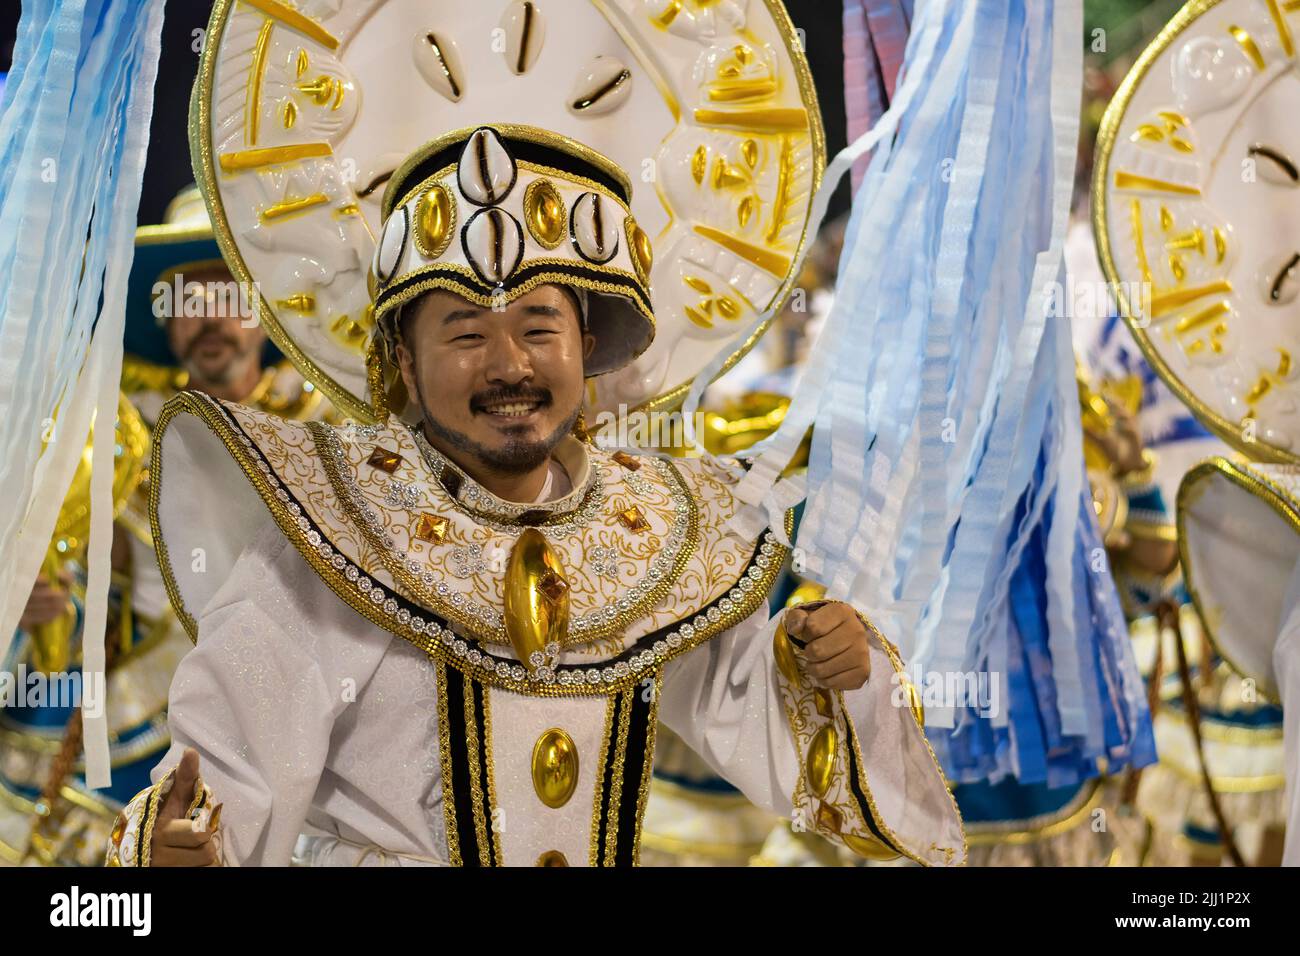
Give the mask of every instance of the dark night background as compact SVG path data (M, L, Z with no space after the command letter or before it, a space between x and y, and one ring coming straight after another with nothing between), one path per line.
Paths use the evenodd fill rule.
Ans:
M212 0L167 0L159 77L156 89L150 144L139 214L140 224L159 222L170 199L181 189L193 181L185 132L188 118L189 98L199 56L193 49L193 30L206 28ZM842 68L841 0L795 0L786 4L795 23L806 32L807 49L822 108L830 154L845 146L845 131ZM21 4L8 0L0 11L0 72L9 70ZM832 208L847 208L847 189L842 187Z

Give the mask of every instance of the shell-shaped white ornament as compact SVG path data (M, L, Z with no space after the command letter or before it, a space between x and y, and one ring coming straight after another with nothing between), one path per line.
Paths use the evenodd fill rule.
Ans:
M509 69L516 75L522 75L532 67L540 54L545 36L545 23L537 4L526 0L514 0L506 9L499 24L505 36L505 48L503 52Z
M568 102L568 109L578 115L598 115L608 113L622 106L631 94L632 82L632 72L623 62L612 56L598 55L580 72L573 86Z
M362 162L352 190L359 200L373 202L377 207L382 199L387 184L392 175L406 158L407 154L395 151L387 151Z
M451 102L458 102L465 93L465 75L456 41L443 32L430 30L417 33L413 39L412 53L415 65L422 76L432 88Z
M396 210L389 218L385 225L380 241L377 246L373 266L374 275L381 284L386 284L391 281L400 263L406 244L409 231L409 214L407 208L403 206Z
M513 187L517 176L516 164L496 131L489 128L481 128L470 135L460 158L457 175L459 187L463 195L472 203L482 206L494 205L502 201Z
M575 201L570 218L570 228L571 238L576 250L584 259L597 264L607 263L617 254L619 247L619 236L624 216L612 201L595 192L585 192Z
M480 209L471 217L462 233L462 245L467 259L481 279L493 286L506 282L519 265L524 253L523 227L514 217L497 207Z

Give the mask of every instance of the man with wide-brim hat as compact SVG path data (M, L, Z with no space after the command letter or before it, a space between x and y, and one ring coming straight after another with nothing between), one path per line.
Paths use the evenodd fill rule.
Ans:
M123 806L148 780L148 772L170 742L166 720L167 690L177 663L191 645L173 613L154 553L148 514L148 462L151 430L164 403L185 386L288 417L317 417L331 406L269 343L249 301L222 258L201 197L193 186L172 200L162 224L139 227L129 282L122 394L117 414L114 489L115 536L109 625L111 665L107 680L113 785L107 790L89 791L81 775L80 720L75 700L33 695L4 700L0 715L0 857L15 862L101 864L101 846ZM6 670L54 686L80 667L80 642L89 515L90 457L85 455L61 511L44 570L27 602Z

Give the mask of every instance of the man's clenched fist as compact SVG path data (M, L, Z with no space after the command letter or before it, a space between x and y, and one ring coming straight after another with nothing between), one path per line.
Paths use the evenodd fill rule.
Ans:
M807 674L815 685L837 690L852 690L862 687L870 676L871 666L867 628L850 605L835 600L800 605L785 611L784 625L787 635L803 646Z
M171 789L156 814L150 853L150 865L156 867L219 866L218 842L214 839L219 823L219 807L214 810L208 828L190 819L188 813L195 796L199 778L200 762L198 751L188 747L174 774Z

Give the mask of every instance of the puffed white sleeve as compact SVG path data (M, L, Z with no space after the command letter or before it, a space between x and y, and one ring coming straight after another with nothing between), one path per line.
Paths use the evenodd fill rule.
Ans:
M230 575L198 616L198 643L176 669L169 695L170 749L153 772L154 786L136 795L119 819L109 847L108 865L148 866L154 817L171 785L172 772L187 746L199 751L201 780L191 805L191 817L206 822L220 803L220 845L226 865L288 865L325 766L333 724L346 703L327 665L322 665L346 627L349 610L318 579L286 539L268 522L239 556Z
M814 687L806 677L802 651L764 606L740 624L666 666L659 704L659 719L684 739L717 774L742 791L751 802L872 860L905 857L926 865L962 865L967 854L959 812L923 731L919 699L905 675L897 652L864 617L870 640L871 675L865 687L842 693Z

